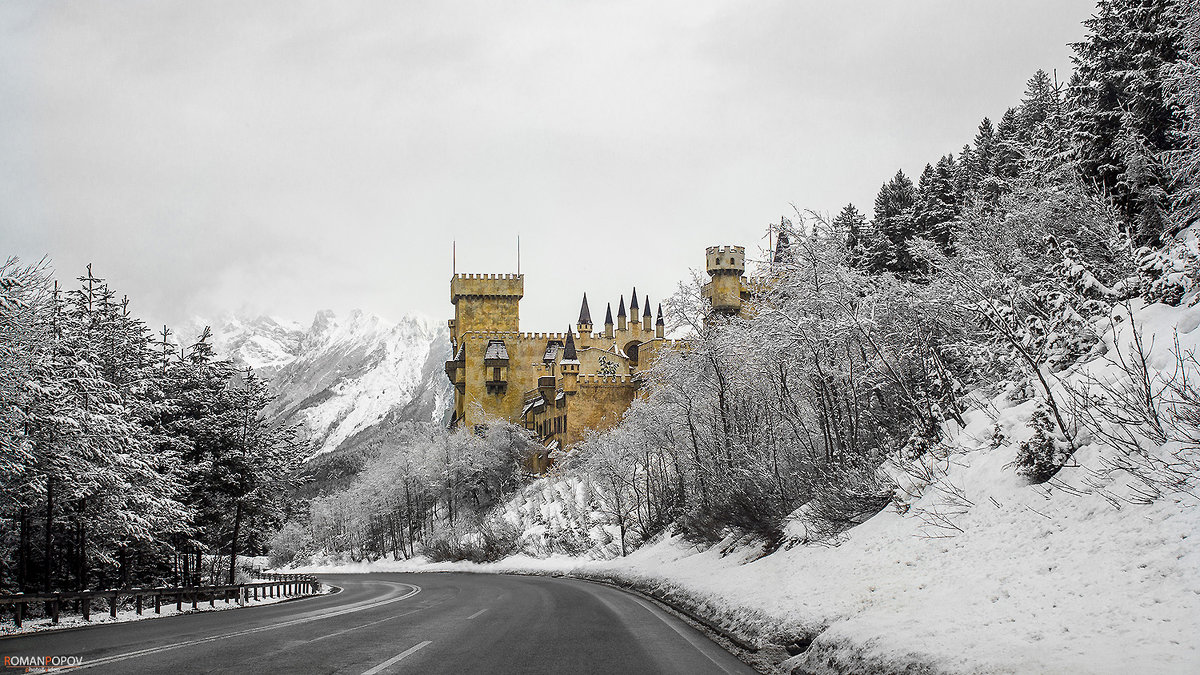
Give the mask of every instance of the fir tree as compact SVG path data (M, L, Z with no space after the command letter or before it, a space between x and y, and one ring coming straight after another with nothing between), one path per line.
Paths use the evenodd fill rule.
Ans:
M885 269L903 275L915 271L915 264L908 249L908 242L915 234L913 211L916 201L916 191L911 181L901 170L892 179L883 185L875 200L873 227L886 241L887 252L880 251L868 267L873 271L881 271Z
M1169 194L1161 179L1141 170L1129 173L1130 163L1141 162L1140 156L1152 156L1178 149L1178 139L1173 135L1179 110L1164 96L1163 77L1179 58L1179 29L1168 0L1101 0L1096 14L1083 23L1089 31L1084 41L1073 45L1076 70L1068 88L1072 130L1078 169L1085 179L1096 183L1109 195L1126 219L1139 227L1134 233L1140 242L1152 242L1162 234L1158 217L1140 217L1146 208L1161 210Z
M853 204L847 204L833 222L833 231L843 237L848 254L848 259L851 266L857 268L863 263L866 231L867 225L865 216L859 212Z

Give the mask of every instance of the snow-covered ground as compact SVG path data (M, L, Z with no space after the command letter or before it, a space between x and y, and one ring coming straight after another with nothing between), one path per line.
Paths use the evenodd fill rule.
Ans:
M926 459L927 475L919 480L895 466L894 473L907 491L894 506L847 533L837 545L802 544L803 526L790 523L791 543L765 557L755 546L733 541L698 549L676 537L661 538L622 558L603 560L564 556L511 558L492 565L430 564L422 560L308 566L296 571L315 572L470 570L568 573L618 577L636 585L683 598L733 630L759 641L797 635L816 636L810 649L788 662L814 672L921 672L1020 673L1199 673L1200 661L1200 500L1188 492L1168 492L1149 501L1138 498L1147 488L1136 467L1153 465L1149 459L1113 469L1123 454L1102 446L1081 429L1075 459L1048 484L1032 485L1011 468L1019 444L1033 433L1027 423L1036 403L1012 400L1003 392L968 414L964 428L948 428L946 448ZM1183 351L1200 349L1200 307L1178 308L1155 305L1117 311L1093 357L1062 377L1059 385L1082 386L1089 376L1109 382L1116 376L1118 350L1126 354L1134 325L1151 345L1150 367L1167 374L1173 371L1175 334ZM544 478L508 505L508 514L535 541L547 530L574 528L600 547L613 533L600 522L594 496L576 482ZM1149 458L1169 458L1179 444L1147 449Z

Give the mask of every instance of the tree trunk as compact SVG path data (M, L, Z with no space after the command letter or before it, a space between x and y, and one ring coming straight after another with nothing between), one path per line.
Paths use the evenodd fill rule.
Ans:
M28 584L28 580L30 548L30 537L28 511L27 507L22 506L20 510L20 549L18 569L18 591L23 593L27 591Z
M243 513L243 506L240 500L236 504L235 516L231 546L229 578L229 585L234 585L236 582L236 577L237 549Z
M43 592L50 592L53 566L53 539L52 535L54 503L54 479L51 475L47 480L46 492L47 498L45 528L44 575L43 582Z

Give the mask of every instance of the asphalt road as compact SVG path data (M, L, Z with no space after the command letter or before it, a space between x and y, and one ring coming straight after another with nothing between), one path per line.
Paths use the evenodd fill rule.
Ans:
M336 594L266 606L202 613L0 639L0 655L79 656L87 673L247 673L264 674L351 673L358 675L389 673L521 674L538 673L750 673L754 671L692 627L644 599L604 585L559 578L452 573L418 574L322 575L322 580L345 589Z

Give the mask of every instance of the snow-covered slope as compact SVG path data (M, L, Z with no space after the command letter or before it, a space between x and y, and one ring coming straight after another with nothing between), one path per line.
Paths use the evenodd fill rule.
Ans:
M450 357L447 329L420 317L407 316L395 323L356 309L343 318L326 309L317 313L309 327L265 316L252 319L230 317L213 325L215 348L221 353L269 378L279 397L267 412L283 424L298 423L307 431L316 454L368 441L387 427L408 420L445 422L453 394L443 371L443 362Z
M604 495L571 477L547 476L524 488L501 511L524 533L527 549L546 558L515 557L493 564L376 561L370 564L305 566L300 571L537 571L607 577L679 601L747 638L807 649L780 666L784 673L1200 673L1200 508L1196 485L1200 455L1196 437L1157 444L1142 436L1142 450L1126 453L1081 424L1074 457L1050 482L1035 485L1017 475L1012 465L1022 442L1030 438L1036 402L1008 387L1001 391L981 391L963 426L946 423L944 444L910 465L888 465L901 485L895 504L833 542L806 545L802 519L789 523L785 545L766 556L754 540L731 537L715 546L693 546L676 535L660 538L624 557L614 557L616 529L599 504ZM1134 364L1134 330L1141 334L1154 387L1191 386L1190 402L1168 394L1158 413L1196 411L1200 397L1191 384L1200 376L1200 305L1179 307L1135 302L1095 326L1103 338L1089 358L1057 376L1056 393L1066 400L1067 388L1118 391L1128 381L1123 364ZM1140 437L1137 415L1129 414L1123 424L1131 439ZM1194 433L1196 417L1184 421Z

